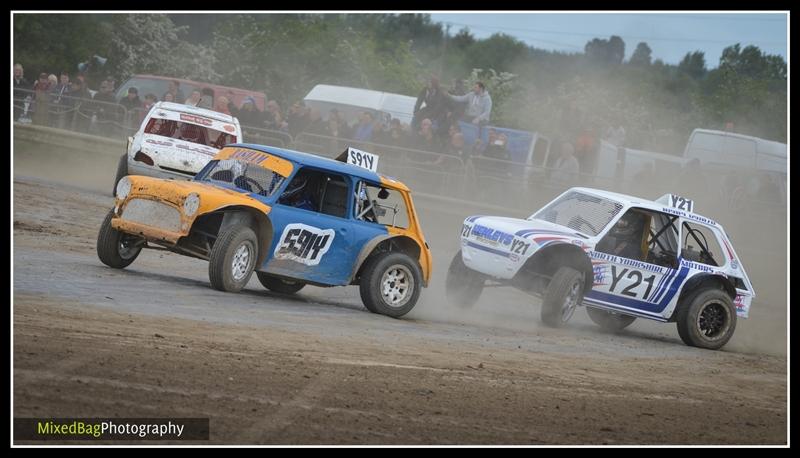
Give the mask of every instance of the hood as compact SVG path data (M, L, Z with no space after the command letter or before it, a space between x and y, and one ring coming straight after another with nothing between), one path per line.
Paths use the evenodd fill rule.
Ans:
M197 144L181 140L148 134L142 136L141 151L152 157L157 166L189 172L196 174L217 154L219 150L209 146Z
M550 233L554 235L560 234L574 238L583 238L574 231L566 227L540 220L531 220L493 216L474 216L466 219L465 224L471 223L520 237L527 237L532 234L537 233Z
M267 213L270 207L243 192L239 192L205 183L193 181L170 180L141 176L130 176L131 184L131 191L128 198L139 196L145 196L167 202L180 207L188 195L195 192L200 198L200 204L197 215L213 211L226 206L240 205L252 207Z

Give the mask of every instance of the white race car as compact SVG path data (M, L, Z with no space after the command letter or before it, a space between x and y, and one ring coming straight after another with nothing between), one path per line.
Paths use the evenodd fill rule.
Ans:
M711 219L693 213L693 201L669 193L654 201L588 188L571 188L527 219L484 216L472 216L465 219L461 232L461 249L452 260L446 279L447 296L450 301L463 305L474 305L488 281L511 286L542 297L541 319L545 324L558 327L567 322L579 305L586 305L589 317L606 330L618 331L629 325L638 317L664 322L676 322L680 336L687 345L717 350L727 343L735 329L737 317L747 318L755 291L723 228Z
M158 102L151 109L143 121L140 128L133 137L128 138L127 151L120 159L114 184L114 193L117 184L122 177L129 175L142 175L160 178L190 180L227 144L239 143L243 141L240 125L236 118L226 114L182 104L166 102Z

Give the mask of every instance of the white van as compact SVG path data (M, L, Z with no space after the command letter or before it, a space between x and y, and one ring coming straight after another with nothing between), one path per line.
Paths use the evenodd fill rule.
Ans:
M750 136L721 131L702 129L695 129L691 134L684 153L684 158L687 160L698 159L702 165L720 165L774 172L787 173L787 148L786 144Z
M323 118L327 118L329 111L335 107L342 114L347 122L352 124L360 112L367 111L371 112L376 119L391 117L399 119L402 123L410 125L413 118L416 98L399 94L356 88L318 84L305 96L304 101L307 106L319 109Z
M702 168L711 172L711 176L716 176L722 181L720 189L729 201L732 208L742 208L750 199L780 205L786 205L786 186L788 162L788 153L787 144L744 135L721 131L702 129L695 129L691 134L684 153L684 160L688 162L694 160L699 161Z

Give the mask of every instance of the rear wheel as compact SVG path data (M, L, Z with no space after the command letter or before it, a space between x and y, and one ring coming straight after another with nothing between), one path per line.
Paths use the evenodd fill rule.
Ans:
M592 307L585 307L588 315L592 321L606 331L617 332L627 327L635 321L636 317L617 313Z
M112 193L113 196L116 197L116 189L119 182L122 178L128 175L127 153L120 158L117 169L116 176Z
M464 306L468 307L474 305L478 300L482 292L485 282L486 276L469 268L464 263L462 257L462 252L458 251L451 262L447 273L446 282L446 296L449 302L460 306Z
M420 269L416 261L404 253L392 252L373 256L364 267L360 281L360 294L365 307L372 312L398 318L409 312L417 302L422 284Z
M735 331L737 316L731 298L722 290L715 288L708 288L697 293L682 302L678 311L677 324L679 335L686 345L709 349L719 349L729 341Z
M253 272L258 254L258 244L256 235L253 230L244 225L238 225L230 228L218 237L212 249L209 261L209 276L212 287L220 291L235 292L240 292L248 282Z
M578 305L582 302L583 298L584 280L582 273L570 267L560 267L549 283L546 290L542 301L541 316L541 320L547 325L553 327L560 327L570 319Z
M113 211L109 211L102 224L98 235L97 244L97 251L99 259L105 264L111 267L120 269L128 266L138 257L145 242L142 238L121 232L112 227L111 222L113 215Z
M271 291L286 294L293 294L301 290L305 285L305 283L296 281L287 280L262 272L256 272L257 278L263 286Z

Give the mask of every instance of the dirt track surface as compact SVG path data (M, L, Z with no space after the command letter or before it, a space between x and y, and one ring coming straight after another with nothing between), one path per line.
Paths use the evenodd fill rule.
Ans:
M18 176L14 183L14 416L91 417L211 417L211 443L318 444L785 444L787 440L787 359L779 352L768 355L742 344L765 337L743 325L725 351L708 351L683 346L672 325L639 322L620 335L603 334L590 324L581 310L566 329L541 328L535 301L511 290L487 291L473 311L445 307L441 287L448 262L457 247L455 236L464 212L448 215L436 207L421 208L421 217L434 252L434 279L414 311L402 321L370 314L360 305L357 288L307 288L293 297L266 292L255 278L241 294L222 293L209 288L206 262L157 251L145 251L127 270L115 270L102 265L94 252L97 230L113 200L105 193ZM780 322L767 329L781 331Z

